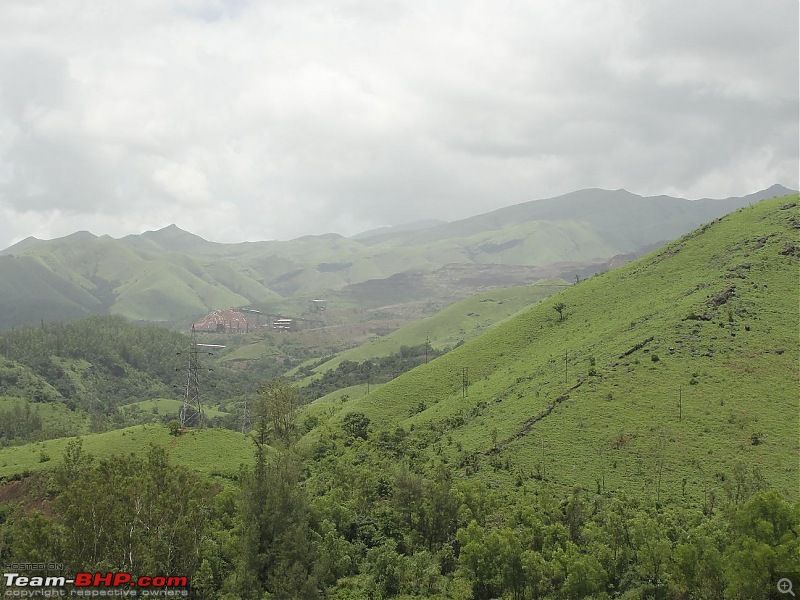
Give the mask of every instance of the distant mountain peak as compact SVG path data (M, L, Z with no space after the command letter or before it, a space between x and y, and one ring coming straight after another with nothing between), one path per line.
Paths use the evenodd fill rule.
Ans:
M33 236L29 236L24 239L8 247L0 252L0 254L13 254L31 247L43 242L43 240L39 238Z
M86 230L81 230L60 238L66 240L92 240L97 239L96 235Z
M764 190L764 192L774 193L776 197L777 196L789 195L790 194L797 193L797 191L777 183Z
M196 250L211 243L203 238L182 229L174 223L160 229L143 233L141 237L148 239L156 243L163 248L170 251L181 251Z
M151 230L143 233L142 235L151 236L162 234L168 234L172 235L177 234L194 235L187 231L182 229L173 223L162 228L155 230Z

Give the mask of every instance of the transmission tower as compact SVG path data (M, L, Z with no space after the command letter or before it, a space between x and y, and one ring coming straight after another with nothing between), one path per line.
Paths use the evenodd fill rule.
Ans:
M247 399L245 397L241 431L244 434L248 433L252 427L252 423L251 416Z
M196 338L195 326L193 324L188 355L187 382L183 405L180 412L180 422L181 428L186 428L196 426L200 428L204 427L204 417L202 409L198 376L199 370L199 349Z

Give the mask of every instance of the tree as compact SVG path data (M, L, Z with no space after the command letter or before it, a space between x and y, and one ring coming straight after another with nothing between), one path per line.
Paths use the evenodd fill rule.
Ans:
M567 560L565 565L567 576L561 591L569 598L585 598L602 591L606 584L607 574L595 556L579 553L574 545L570 544L566 556Z
M756 597L762 595L774 579L780 569L790 570L786 565L797 565L800 552L800 538L795 530L800 519L800 504L791 505L775 491L759 492L742 505L738 506L732 516L731 529L734 536L725 553L729 595L735 598Z
M210 486L186 469L169 463L165 448L153 445L145 459L132 456L117 456L94 463L82 450L80 441L68 443L62 464L53 482L62 488L54 502L54 513L61 532L59 554L53 556L77 569L126 571L136 574L158 572L191 573L200 565L202 540L208 532L208 518L210 511Z
M663 592L667 568L672 559L672 547L664 519L660 516L652 517L646 513L640 513L633 518L631 525L631 533L635 554L635 560L634 569L642 581L646 582L650 593L657 595Z
M553 306L554 310L558 313L559 317L559 321L564 321L565 317L566 304L562 302L556 302Z
M473 520L466 529L460 529L457 533L457 539L461 546L459 562L471 581L473 588L473 597L479 600L483 600L496 597L502 594L503 580L502 548L504 539L495 531L487 531Z
M302 465L293 448L295 429L295 412L299 399L295 389L283 380L273 380L262 386L256 408L255 467L245 474L242 489L242 535L239 592L243 598L275 597L280 598L317 598L317 583L322 574L315 569L316 555L312 542L311 517L307 494L301 484ZM267 446L268 440L273 443L272 449Z
M356 438L367 439L369 422L370 424L370 419L360 412L353 412L346 414L343 420L343 427L346 433L352 438Z
M259 391L254 411L256 419L257 444L265 445L268 441L274 444L279 444L285 447L289 446L295 433L296 425L296 410L300 403L300 398L295 388L283 379L276 379L263 384Z
M370 579L370 588L381 593L381 597L390 597L398 594L400 583L400 555L396 552L397 543L392 539L388 539L380 546L372 547L366 554L365 569Z
M532 550L524 550L521 556L521 561L527 589L531 593L531 597L536 600L544 596L552 590L550 579L549 566L543 557L539 552Z

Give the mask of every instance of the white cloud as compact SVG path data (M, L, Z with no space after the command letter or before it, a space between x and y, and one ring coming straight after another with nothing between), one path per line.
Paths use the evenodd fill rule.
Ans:
M673 2L608 1L388 2L306 0L289 3L210 0L135 0L124 3L87 3L80 0L9 0L0 4L0 212L0 248L28 235L56 236L81 228L118 236L175 223L207 238L223 240L281 238L337 230L348 234L367 227L427 218L453 219L522 201L591 186L694 197L745 194L778 182L798 187L798 6L794 0Z

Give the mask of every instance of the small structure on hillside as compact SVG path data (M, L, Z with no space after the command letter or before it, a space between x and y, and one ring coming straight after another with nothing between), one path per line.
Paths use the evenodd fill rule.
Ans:
M279 331L296 331L297 327L296 323L294 319L286 318L277 318L272 321L272 329Z
M326 310L327 305L327 301L324 299L315 299L310 301L310 309L313 311L321 312Z
M193 328L198 332L215 333L247 333L252 329L256 329L241 312L231 309L218 309L213 311L197 322L193 324Z

